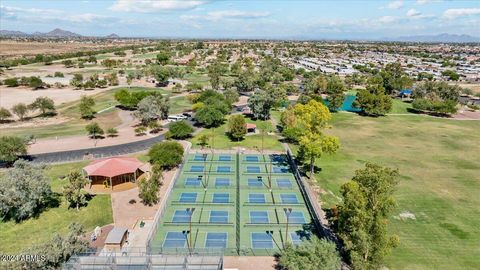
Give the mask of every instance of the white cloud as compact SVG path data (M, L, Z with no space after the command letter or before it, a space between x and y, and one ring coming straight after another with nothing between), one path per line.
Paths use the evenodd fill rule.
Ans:
M222 11L215 11L209 12L205 15L185 15L181 16L181 19L188 20L193 20L198 19L210 21L218 21L224 19L253 19L267 17L270 15L270 12L251 12L235 10L224 10Z
M421 15L421 11L420 13L419 11L412 8L413 9L409 9L406 14L407 17L417 17Z
M404 4L402 0L396 0L398 1L393 1L388 4L387 7L389 9L400 9Z
M139 0L140 1L133 0L118 0L109 8L114 11L135 12L143 12L145 13L162 11L167 10L181 10L192 9L206 3L208 1L194 0Z
M16 13L36 13L51 14L55 14L64 13L60 10L50 9L27 8L23 8L10 6L5 6L1 5L0 8L3 12Z
M106 16L90 13L85 13L83 14L78 14L67 17L64 19L72 22L85 23L90 23L95 22L101 20L107 20L112 18Z
M224 18L238 18L251 19L265 17L269 16L271 14L268 12L249 12L234 10L226 10L222 11L218 11L210 12L207 15L209 19L213 21L217 21Z
M443 0L417 0L416 3L418 5L425 5L429 3L434 3L443 2Z
M382 23L390 23L394 22L399 18L392 16L383 16L379 18L378 21Z
M473 15L480 15L480 8L459 8L457 9L448 9L444 11L443 16L448 19L454 19L458 17L468 16Z

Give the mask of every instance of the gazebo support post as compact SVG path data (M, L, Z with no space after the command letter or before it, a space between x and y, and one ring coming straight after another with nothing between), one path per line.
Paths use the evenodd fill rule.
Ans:
M109 177L111 190L113 191L112 178L113 177Z
M135 183L137 179L136 173L136 169L134 172L134 181L133 182Z

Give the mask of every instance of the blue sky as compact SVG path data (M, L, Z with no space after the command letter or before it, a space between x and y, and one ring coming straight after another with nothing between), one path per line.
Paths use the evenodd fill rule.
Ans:
M480 36L480 0L463 1L443 0L349 1L345 0L329 1L283 1L265 0L261 1L239 0L233 1L209 0L102 0L78 1L0 0L0 29L9 30L18 30L30 33L37 31L45 32L57 27L84 35L106 35L113 33L124 36L199 38L280 38L377 39L385 37L447 33Z

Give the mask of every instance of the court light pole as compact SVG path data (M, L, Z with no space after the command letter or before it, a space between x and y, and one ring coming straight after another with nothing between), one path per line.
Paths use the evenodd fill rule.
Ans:
M190 239L189 244L190 253L191 253L192 245L192 217L195 210L195 208L187 208L186 211L189 215L189 228L190 236L189 234Z
M272 190L270 186L264 183L266 182L263 181L263 177L261 176L257 176L257 181L261 182L269 191L270 192L272 192Z
M184 230L183 232L182 230L182 235L183 233L185 237L187 242L187 246L189 250L190 255L191 255L190 242L188 236L190 233L190 231L188 230Z
M206 160L208 155L204 153L203 155L202 153L202 157L204 161L204 177L205 183L204 188L206 192L208 184L207 175L207 164Z
M288 241L288 231L289 221L289 217L292 212L292 208L285 208L282 210L284 210L286 217L286 234L284 247L285 249L285 245Z
M280 248L278 244L273 236L274 231L272 230L268 230L266 231L267 235L268 235L270 236L275 244L280 251Z

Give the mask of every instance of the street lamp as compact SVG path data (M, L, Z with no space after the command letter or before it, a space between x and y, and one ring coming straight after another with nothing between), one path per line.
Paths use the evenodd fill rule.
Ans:
M204 187L206 191L208 185L207 174L206 168L207 168L206 162L207 158L208 155L204 153L203 155L202 153L202 157L204 161L204 176L205 182L206 180Z
M285 243L289 242L288 241L288 229L289 221L289 217L292 212L292 208L286 208L282 209L284 210L286 217L287 222L286 223L286 232ZM285 249L285 244L284 247Z
M186 211L189 216L189 229L190 235L189 248L191 251L192 247L192 232L191 234L192 228L192 217L195 210L195 208L187 208Z
M266 185L263 181L263 177L261 176L257 176L257 181L261 182L269 191L270 192L272 192L272 190L270 186Z
M268 230L266 231L265 231L267 235L268 235L270 236L277 247L279 250L280 248L278 245L278 244L273 236L274 231L272 230Z
M197 178L198 181L200 181L205 190L207 189L205 184L203 180L203 175L198 175Z
M188 238L189 233L190 235L190 231L188 230L183 230L182 233L185 237L187 242L188 250L189 248L189 252L191 255L190 242Z

